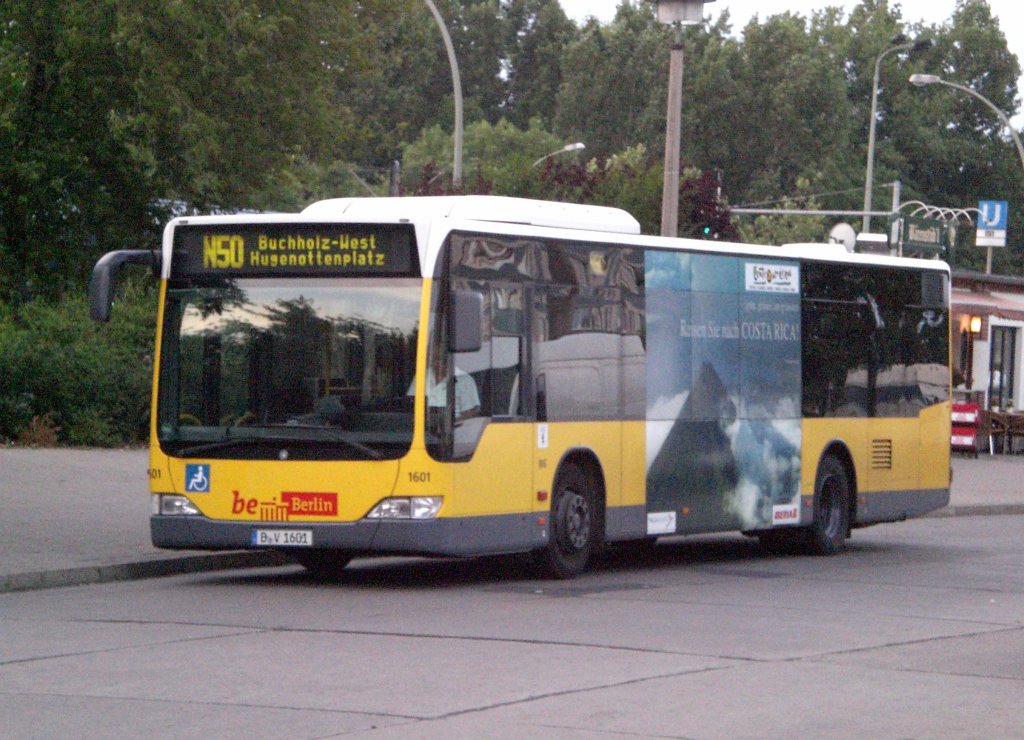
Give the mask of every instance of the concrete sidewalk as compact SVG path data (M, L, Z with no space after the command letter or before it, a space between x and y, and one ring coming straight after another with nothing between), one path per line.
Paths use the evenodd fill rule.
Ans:
M149 536L148 451L142 450L46 449L1 448L0 453L0 592L114 581L229 568L275 565L287 562L280 554L265 551L221 553L162 551L151 546ZM1024 456L983 456L976 459L958 456L953 460L954 478L950 506L934 515L1024 514Z

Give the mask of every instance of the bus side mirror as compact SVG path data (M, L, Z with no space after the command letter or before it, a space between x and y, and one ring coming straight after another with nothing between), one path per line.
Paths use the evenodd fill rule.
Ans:
M451 296L448 330L448 351L453 352L475 352L481 350L482 340L483 297L479 292L464 290L455 290Z
M150 265L156 273L159 265L158 253L147 250L121 250L107 253L99 259L93 269L89 287L90 314L92 319L98 322L108 322L110 317L114 286L117 273L122 265L126 263Z

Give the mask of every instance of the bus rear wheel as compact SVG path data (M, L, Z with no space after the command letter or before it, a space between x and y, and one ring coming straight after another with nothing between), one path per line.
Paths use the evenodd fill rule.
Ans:
M351 555L341 550L331 550L320 549L316 550L299 550L289 553L294 560L301 565L315 577L328 579L338 577L352 559Z
M569 464L563 468L557 479L551 505L548 544L535 554L535 562L543 576L559 579L573 578L585 571L596 548L597 533L601 531L595 488L588 474L577 465Z
M852 491L846 467L835 455L827 455L820 462L817 474L813 506L813 520L810 525L802 527L782 527L758 532L759 541L768 551L781 554L828 555L835 554L843 549L850 530L850 511Z
M835 554L843 549L850 529L851 488L845 465L834 455L828 455L822 459L817 473L814 502L814 516L812 524L805 530L807 550L812 554L823 555Z

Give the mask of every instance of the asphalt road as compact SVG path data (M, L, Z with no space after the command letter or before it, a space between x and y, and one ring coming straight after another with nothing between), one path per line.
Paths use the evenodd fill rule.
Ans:
M857 532L848 552L833 558L772 557L741 537L708 537L663 543L646 555L615 553L584 577L566 583L525 580L512 559L465 561L357 561L337 582L317 582L293 566L0 594L0 726L5 737L358 737L362 738L857 737L887 738L1022 737L1024 725L1024 516L931 517Z
M271 552L229 553L174 552L155 549L150 542L149 523L150 501L146 450L46 449L0 448L0 592L105 582L281 562L282 558ZM1024 456L983 455L977 459L958 456L953 459L954 480L950 506L936 513L942 515L1024 514Z

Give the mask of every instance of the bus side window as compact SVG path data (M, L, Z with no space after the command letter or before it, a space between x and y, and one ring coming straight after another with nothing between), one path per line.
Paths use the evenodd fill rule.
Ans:
M460 371L471 378L480 399L479 415L487 417L505 417L519 414L521 405L513 393L518 393L523 341L521 335L517 333L522 322L522 288L502 285L493 287L486 295L481 346L478 350L470 352L458 352L453 354L457 377ZM461 382L469 383L464 375Z

